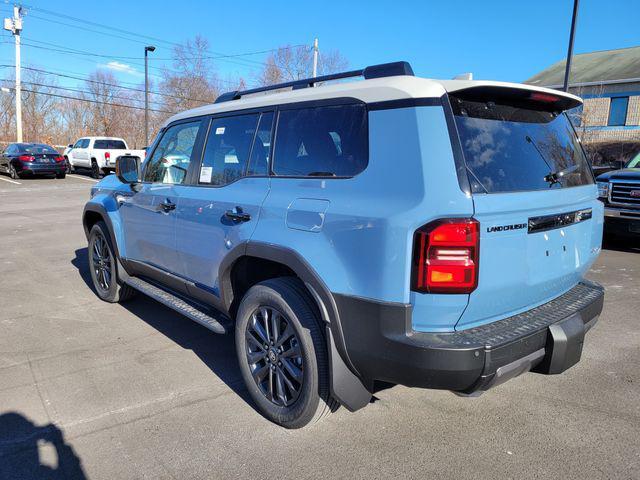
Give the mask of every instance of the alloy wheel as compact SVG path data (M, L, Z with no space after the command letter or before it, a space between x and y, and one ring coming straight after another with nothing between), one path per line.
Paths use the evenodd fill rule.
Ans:
M98 287L105 292L109 291L111 285L112 275L112 267L111 256L107 242L102 234L98 233L95 237L93 244L91 253L92 265Z
M9 172L10 176L12 179L16 179L18 178L18 174L17 173L14 166L12 165L10 165L9 168Z
M256 384L266 398L277 406L290 406L297 400L302 389L304 378L304 367L300 342L290 321L282 313L271 307L261 306L254 311L247 325L245 336L246 357L250 368L251 374Z

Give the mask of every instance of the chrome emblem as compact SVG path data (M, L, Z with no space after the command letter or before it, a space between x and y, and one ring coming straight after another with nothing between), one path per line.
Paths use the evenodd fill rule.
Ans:
M635 198L640 198L640 190L634 190L630 191L630 197Z

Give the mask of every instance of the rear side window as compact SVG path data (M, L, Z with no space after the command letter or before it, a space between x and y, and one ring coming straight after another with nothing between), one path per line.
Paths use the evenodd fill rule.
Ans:
M368 164L368 151L367 116L365 106L360 104L283 110L279 114L272 171L277 175L286 176L351 177L363 171Z
M492 193L539 190L579 186L594 182L584 153L566 114L487 101L462 100L452 97L452 106L473 193Z
M124 142L120 140L96 140L94 143L94 149L121 149L123 150L127 148Z
M214 118L211 122L203 160L199 175L199 183L220 186L231 183L244 176L259 118L259 114L250 114L230 117Z

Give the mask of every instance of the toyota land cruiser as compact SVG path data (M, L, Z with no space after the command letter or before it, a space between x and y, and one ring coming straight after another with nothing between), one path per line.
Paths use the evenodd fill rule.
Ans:
M252 398L262 415L287 428L299 428L342 405L354 412L368 404L378 382L448 390L464 395L477 394L525 372L559 374L579 362L586 332L595 324L603 305L603 288L583 278L601 250L603 209L589 164L565 112L582 102L572 94L524 85L484 81L420 79L405 61L355 71L224 94L214 104L175 115L162 128L142 165L137 157L123 156L117 160L117 172L97 183L83 213L91 274L98 297L108 302L126 301L135 291L146 294L217 333L234 332L240 370ZM359 75L364 80L334 82Z

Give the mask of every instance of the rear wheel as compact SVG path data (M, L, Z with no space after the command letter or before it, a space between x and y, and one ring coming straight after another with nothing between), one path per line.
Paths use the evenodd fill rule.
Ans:
M96 179L100 179L101 177L101 170L98 165L97 161L94 158L91 163L91 174L92 178Z
M261 413L270 420L287 428L300 428L321 418L337 408L337 403L330 398L328 356L317 308L301 282L297 278L285 277L265 281L251 287L241 302L237 316L235 333L236 349L242 375L251 396Z
M130 298L136 291L129 286L121 283L118 277L116 257L109 237L107 228L104 222L99 221L92 228L89 236L88 257L91 276L96 293L103 300L111 303L122 302Z

